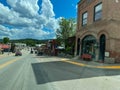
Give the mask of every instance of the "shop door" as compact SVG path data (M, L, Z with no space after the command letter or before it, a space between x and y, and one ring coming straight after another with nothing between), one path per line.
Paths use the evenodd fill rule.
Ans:
M77 55L79 55L80 51L80 37L77 41Z
M104 61L105 55L105 47L106 39L105 35L101 35L100 40L100 52L99 59L103 61Z

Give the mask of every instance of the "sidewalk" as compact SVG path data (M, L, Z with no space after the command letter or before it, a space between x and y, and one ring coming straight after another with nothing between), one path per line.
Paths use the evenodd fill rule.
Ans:
M91 68L95 68L108 69L120 69L120 63L112 64L103 63L96 61L93 60L89 61L80 59L70 58L72 59L68 58L64 58L66 59L62 59L62 61L73 64L80 66L90 67Z
M7 56L11 56L15 54L13 53L4 52L4 54L0 54L0 58L3 57Z

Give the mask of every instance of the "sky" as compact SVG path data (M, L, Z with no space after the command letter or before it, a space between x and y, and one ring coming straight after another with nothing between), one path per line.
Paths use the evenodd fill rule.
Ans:
M0 39L3 39L4 37L8 37L11 39L24 39L29 38L42 40L40 39L55 39L56 37L55 33L57 29L58 27L59 29L59 20L63 17L68 19L71 18L76 18L77 16L77 3L80 1L78 0L0 0Z

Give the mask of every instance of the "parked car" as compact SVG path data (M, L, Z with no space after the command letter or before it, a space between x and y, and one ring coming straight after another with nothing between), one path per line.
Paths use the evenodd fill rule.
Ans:
M43 52L38 52L37 54L38 56L42 56L43 54Z
M15 52L15 56L22 56L21 50L20 52L19 50Z

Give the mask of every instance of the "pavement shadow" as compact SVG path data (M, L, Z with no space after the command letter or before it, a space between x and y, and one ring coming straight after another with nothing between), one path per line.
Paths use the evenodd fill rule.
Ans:
M79 79L86 78L98 77L103 76L109 76L120 75L120 70L104 69L98 69L94 68L82 67L67 63L59 61L54 61L54 62L34 63L33 62L32 67L34 74L34 75L36 79L36 83L39 84L44 84L50 82L60 81L67 80Z

